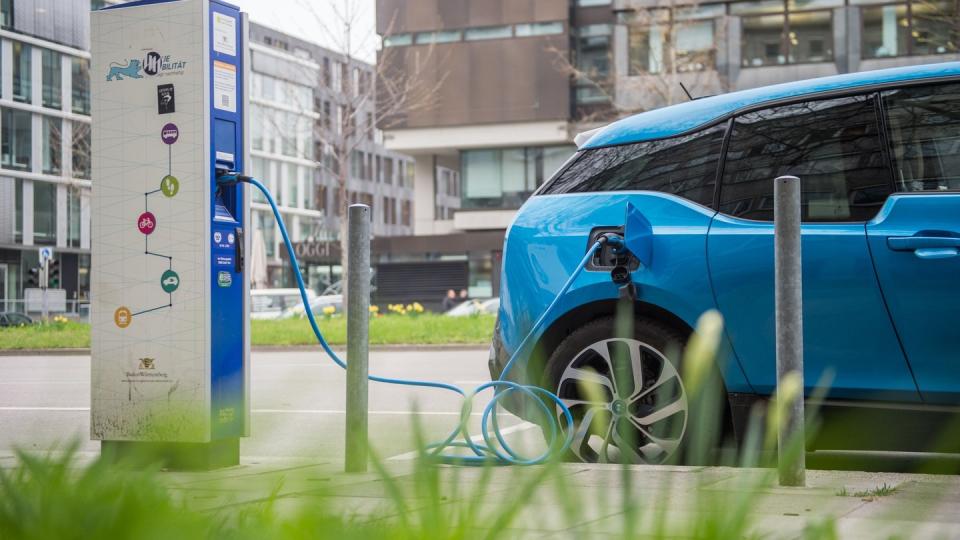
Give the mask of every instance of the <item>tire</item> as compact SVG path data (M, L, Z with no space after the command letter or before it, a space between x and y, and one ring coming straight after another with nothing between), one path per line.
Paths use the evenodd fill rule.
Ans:
M574 331L553 351L546 364L543 386L555 392L570 410L574 419L574 434L567 458L574 461L592 462L661 464L678 462L685 452L688 426L699 424L690 421L690 405L681 375L680 362L686 340L685 335L655 320L635 320L633 337L614 338L614 317L605 317L591 322ZM557 406L558 423L566 429L566 422L561 411Z

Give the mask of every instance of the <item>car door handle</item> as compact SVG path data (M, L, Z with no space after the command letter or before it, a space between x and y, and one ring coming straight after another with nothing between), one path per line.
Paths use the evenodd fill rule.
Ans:
M914 251L917 257L925 259L939 259L957 256L960 251L960 237L956 236L910 236L908 237L888 237L887 242L890 249L896 251Z

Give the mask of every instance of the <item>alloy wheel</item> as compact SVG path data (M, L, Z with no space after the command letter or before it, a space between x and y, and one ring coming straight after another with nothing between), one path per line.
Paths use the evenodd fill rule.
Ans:
M581 461L596 462L664 463L675 453L684 436L688 413L687 397L679 374L674 366L659 350L635 339L613 338L593 343L579 352L563 371L557 386L557 394L572 413L574 420L571 450Z

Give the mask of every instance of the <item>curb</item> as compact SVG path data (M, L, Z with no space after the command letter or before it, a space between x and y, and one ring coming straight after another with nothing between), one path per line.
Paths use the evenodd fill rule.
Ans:
M435 344L413 345L407 344L385 345L371 345L369 349L372 352L406 352L427 350L432 351L465 351L488 350L489 344L484 343L475 344ZM0 357L19 356L71 356L90 355L90 348L58 348L54 349L0 349ZM251 352L323 352L319 345L292 345L288 346L253 346ZM338 352L345 352L345 347L341 345L331 347Z

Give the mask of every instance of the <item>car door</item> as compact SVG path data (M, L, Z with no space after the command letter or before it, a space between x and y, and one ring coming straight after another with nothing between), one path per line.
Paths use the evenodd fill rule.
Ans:
M925 402L956 403L960 397L960 191L960 82L892 90L883 94L897 190L877 217L867 224L867 232L879 280L895 326Z
M774 285L773 179L789 173L801 178L805 385L808 394L823 377L830 377L829 396L840 398L915 401L920 397L889 318L872 265L864 225L879 209L892 189L892 178L882 146L877 117L878 108L876 95L863 95L783 105L744 114L733 120L723 172L718 211L708 234L708 261L717 304L724 317L729 338L751 384L759 393L772 393L776 383Z

